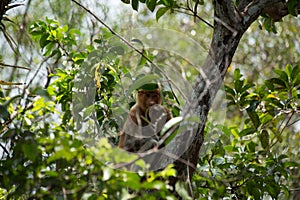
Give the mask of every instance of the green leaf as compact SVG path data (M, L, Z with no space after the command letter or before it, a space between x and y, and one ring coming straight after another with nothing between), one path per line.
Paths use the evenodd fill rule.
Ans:
M49 43L51 42L48 40L49 34L45 33L45 35L44 33L40 39L39 43L41 48L43 48Z
M155 90L159 88L159 85L156 83L148 83L143 85L138 89L140 89L150 91L151 91Z
M142 41L136 38L131 40L132 43L136 43L142 46L143 48L144 46L144 45Z
M234 149L234 147L230 145L226 145L228 146L224 146L224 150L228 153L233 151Z
M255 147L258 145L252 141L247 144L247 149L250 153L254 153L255 151Z
M276 84L282 86L284 88L286 88L286 85L285 81L282 80L278 78L272 78L268 80L271 84Z
M184 182L178 181L175 186L176 191L182 199L188 200L192 200L192 197L190 197L188 192L186 188L186 184Z
M259 104L259 101L255 100L252 100L250 103L250 105L247 109L247 111L252 112L254 112Z
M212 150L212 154L215 155L220 155L222 158L225 154L225 152L222 142L219 140L218 140L215 145L213 149Z
M256 85L254 84L245 84L247 85L243 86L240 92L241 93L245 92L247 90L250 88L254 87Z
M269 146L269 134L267 130L262 130L261 134L260 132L260 137L259 137L261 144L264 149L267 149Z
M43 34L44 32L41 30L34 30L36 31L32 31L29 33L33 36L39 36Z
M60 174L58 172L54 171L46 171L44 172L46 176L53 177L58 177Z
M251 179L246 182L246 187L249 194L254 197L255 200L260 200L262 196L263 193L262 192L260 189L260 184L256 182L258 181L256 180L251 180Z
M235 80L234 83L234 89L235 89L237 93L242 93L241 88L242 90L243 82L242 80Z
M131 94L134 90L138 89L144 85L150 83L151 83L155 81L156 83L159 78L157 75L151 74L150 75L146 75L141 78L137 80L131 85L130 86L127 92L127 94Z
M137 11L138 11L139 4L139 0L132 0L131 4L133 9Z
M241 138L242 137L247 135L254 134L256 131L256 129L252 128L247 128L243 130L238 134Z
M281 154L278 158L279 161L282 161L284 159L289 158L289 156L284 154Z
M300 67L299 66L295 66L292 71L291 74L291 80L294 84L297 80L298 79L299 81L300 77Z
M180 123L183 119L182 117L175 117L171 119L170 119L164 126L161 131L161 135L164 135L166 132L167 131L172 127Z
M247 113L250 118L252 122L256 129L257 128L261 125L259 124L261 124L257 113L255 111L253 112L247 111Z
M265 188L266 190L273 199L277 199L279 194L280 194L280 187L274 179L273 177L269 176L270 177L266 178L266 184Z
M79 30L75 29L70 29L69 32L70 35L81 35L81 32Z
M50 100L51 96L49 94L47 90L41 87L38 87L34 89L31 93L33 95L39 95L43 97L47 98L47 100Z
M234 74L234 80L239 80L242 76L240 72L240 69L235 69Z
M231 132L229 128L230 127L228 127L224 125L216 125L217 128L221 130L222 130L223 133L228 136L231 136Z
M291 64L287 64L286 66L286 70L288 77L291 77L292 73L292 69L293 71L292 66Z
M289 13L290 14L294 16L297 16L298 12L298 8L297 10L298 6L299 0L288 0L287 5Z
M8 120L10 117L10 113L8 111L7 107L2 105L0 105L0 118L5 119L3 120Z
M240 137L240 135L239 137L240 133L237 127L231 127L230 130L232 135L237 139Z
M171 176L175 177L176 175L176 170L174 168L173 164L168 165L162 172L161 170L160 174L163 176L161 177L171 177Z
M37 148L36 144L32 143L34 144L22 144L22 149L24 153L27 158L34 162L36 159L37 152Z
M108 181L112 176L114 172L112 168L108 167L104 167L103 169L103 173L102 180L104 181Z
M93 114L95 111L95 105L93 104L84 109L83 116L83 118L90 117L92 113Z
M274 105L282 109L284 108L284 105L281 101L274 97L268 97L268 99L267 100Z
M293 88L292 91L292 97L296 99L298 98L298 90L295 88Z
M289 81L288 75L285 71L281 70L274 70L274 72L280 76L280 79L286 83L290 82Z
M228 86L225 85L225 91L234 97L236 94L234 90Z
M254 198L256 200L261 200L261 193L259 189L255 188L248 188L249 195L250 193Z
M123 3L128 4L130 3L130 0L121 0Z
M52 52L53 48L55 48L56 44L55 42L49 42L45 47L45 51L43 55L45 56L49 56Z
M269 90L274 91L275 90L274 85L270 80L266 80L265 83L265 84ZM263 92L263 94L264 94L264 93Z
M138 62L138 66L143 66L147 63L147 59L144 57L146 56L147 58L147 55L146 54L148 53L145 51L144 50L143 54L140 59L139 64ZM144 56L143 55L144 55L146 55Z
M170 9L167 7L161 7L161 9L160 7L156 13L156 19L157 21Z
M109 52L111 52L117 55L124 55L125 51L123 47L121 46L115 46L111 48L110 48Z
M165 6L169 7L172 7L174 3L174 0L163 0L161 1Z
M269 114L266 114L261 117L261 122L262 124L266 124L272 120L273 120L273 116Z
M299 163L292 161L286 161L285 163L284 161L284 166L285 168L289 168L294 167L292 168L296 167L294 168L299 168L300 164L299 166Z
M150 11L153 12L156 6L156 1L158 0L147 0L146 3L147 6Z
M263 18L263 25L265 29L269 32L277 33L276 27L274 21L269 17L265 18Z
M247 113L250 118L252 122L256 129L257 128L259 127L261 123L259 119L259 117L256 111L255 111L259 103L257 100L254 100L250 102L250 106L247 109Z

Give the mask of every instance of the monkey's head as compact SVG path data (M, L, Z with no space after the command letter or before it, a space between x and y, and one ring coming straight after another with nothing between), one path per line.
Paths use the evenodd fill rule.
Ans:
M159 89L155 90L151 90L153 91L145 90L139 90L138 93L138 103L142 110L145 111L152 106L156 104L161 104L162 102L161 94Z
M162 102L161 92L158 84L146 84L138 90L138 96L137 100L140 107L143 111L145 111L152 106L156 104L161 104Z

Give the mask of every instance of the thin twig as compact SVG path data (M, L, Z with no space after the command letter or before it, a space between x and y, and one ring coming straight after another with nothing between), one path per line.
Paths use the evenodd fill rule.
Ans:
M199 0L196 0L194 7L194 12L193 10L194 14L194 20L196 23L197 10L199 2Z
M269 150L276 145L279 141L278 137L280 137L283 133L283 132L288 125L294 114L294 111L290 116L285 124L278 135L272 139L271 143L268 150ZM279 126L279 130L282 124L283 124L284 120L283 120L281 125ZM276 141L274 141L275 139L276 137Z
M176 12L184 14L191 16L193 16L197 18L211 28L214 28L214 26L207 21L202 18L198 15L195 15L192 10L193 9L188 9L180 8L187 11L187 12L185 12L179 9L174 9ZM193 12L191 13L187 13L189 12Z
M24 85L24 83L10 82L5 81L1 80L0 81L0 85L5 85L9 86L18 85Z
M11 65L0 62L0 66L1 68L6 67L16 68L28 70L30 71L31 69L27 67L19 66L15 65ZM2 66L4 67L1 67Z
M8 151L5 146L1 143L0 144L0 145L4 152L9 156L10 153Z
M46 57L39 66L35 73L24 89L23 95L24 93L25 95L25 91L28 87L29 89L29 87L33 81L37 76L37 75L39 72L42 66L45 62L47 62L48 59L50 59L50 57Z

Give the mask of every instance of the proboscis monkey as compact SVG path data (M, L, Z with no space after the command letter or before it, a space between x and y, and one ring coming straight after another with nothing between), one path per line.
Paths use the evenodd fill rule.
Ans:
M142 152L150 149L157 145L157 143L160 138L160 131L163 126L166 122L172 118L170 111L166 108L161 105L162 101L161 92L159 84L155 83L149 83L151 84L146 84L139 89L138 92L136 104L130 109L128 117L120 134L120 138L118 146L130 152Z

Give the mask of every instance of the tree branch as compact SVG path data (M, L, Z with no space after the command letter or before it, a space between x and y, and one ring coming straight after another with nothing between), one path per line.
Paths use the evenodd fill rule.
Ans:
M275 22L279 21L284 17L289 14L288 6L288 2L280 0L242 0L238 5L238 9L242 14L246 23L253 23L249 19L253 18L257 18L256 15L260 16L258 15L264 14L270 17ZM300 1L298 1L298 6L296 7L297 15L300 9Z

